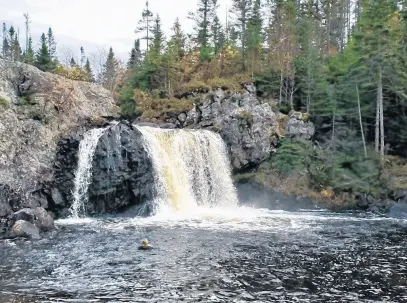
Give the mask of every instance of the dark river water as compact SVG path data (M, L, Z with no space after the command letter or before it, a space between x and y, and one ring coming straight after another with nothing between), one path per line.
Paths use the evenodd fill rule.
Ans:
M337 214L320 211L287 212L245 208L234 210L201 210L187 216L164 215L150 218L121 218L77 220L64 220L57 222L57 231L46 235L40 241L18 240L0 241L0 302L228 302L407 302L407 221L375 217ZM152 251L138 251L139 243L146 236L155 247Z

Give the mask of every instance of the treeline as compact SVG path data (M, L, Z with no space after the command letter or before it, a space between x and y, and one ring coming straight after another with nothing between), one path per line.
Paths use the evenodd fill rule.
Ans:
M115 56L112 48L107 52L100 50L95 61L99 61L103 60L103 63L97 62L98 66L97 72L94 72L89 58L82 46L79 51L79 59L71 49L62 47L60 56L57 52L57 44L56 39L51 27L48 30L48 32L41 35L38 48L34 49L31 35L29 33L29 24L30 22L28 14L25 14L27 28L26 33L26 41L24 51L22 48L20 42L21 37L12 25L9 27L3 22L2 31L2 46L0 54L0 58L8 60L23 62L27 64L33 65L43 71L57 74L73 80L101 83L100 84L113 91L114 84L120 70L119 63ZM65 62L60 62L62 58Z
M216 0L199 0L197 10L188 16L195 22L194 33L184 33L178 18L173 24L171 36L165 37L159 15L153 13L146 3L137 31L139 35L130 54L126 75L119 82L119 98L124 116L133 116L142 114L147 118L163 118L167 112L188 108L183 100L179 100L185 92L218 87L236 90L236 84L248 81L256 82L261 96L271 104L275 110L286 114L293 110L309 113L316 127L315 141L318 152L307 151L307 159L295 159L301 162L312 163L312 177L315 188L332 188L347 192L354 192L356 184L359 191L366 192L383 189L383 170L386 164L385 156L389 154L407 156L407 14L406 1L388 0L233 0L233 5L225 17L217 15L218 4ZM284 141L284 149L294 157L300 157L296 143ZM141 51L140 45L146 45L146 52Z

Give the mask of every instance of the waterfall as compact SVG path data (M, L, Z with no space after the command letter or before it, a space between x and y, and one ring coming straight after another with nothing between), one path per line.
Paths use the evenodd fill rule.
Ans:
M218 134L204 130L169 130L147 127L136 127L143 135L143 143L153 163L155 177L156 203L157 211L169 210L186 211L201 206L207 207L220 206L232 206L237 205L237 194L231 178L231 173L225 144Z
M72 206L70 210L72 218L78 218L85 213L85 206L88 199L88 188L92 180L92 166L93 158L98 142L100 138L107 129L93 129L85 133L84 137L80 143L79 147L78 156L78 165L77 169L75 173L73 197L74 199Z

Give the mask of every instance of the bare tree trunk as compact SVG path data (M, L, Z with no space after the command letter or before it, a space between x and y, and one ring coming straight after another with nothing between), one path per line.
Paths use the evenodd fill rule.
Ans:
M380 149L381 159L384 160L385 148L384 150L385 145L384 134L384 119L383 100L383 92L382 75L382 71L380 66L379 75L379 85L378 87L379 91L378 92L380 112L380 135L381 133L380 142Z
M367 151L365 139L364 132L362 117L361 110L360 98L358 86L357 84L356 87L357 98L358 106L359 120L360 124L361 134L364 150L365 157L367 158Z
M310 109L311 91L310 93L311 87L311 59L309 54L308 59L307 76L307 93L306 110L308 114L310 110Z
M336 112L336 100L333 96L332 85L330 85L329 88L329 97L334 103L333 111L332 124L332 132L331 141L331 145L334 145L335 134L335 130Z
M380 116L380 110L379 91L379 86L377 90L376 110L376 114L375 129L375 149L376 153L379 153L379 149L380 131L380 124L379 120Z
M280 79L280 83L279 98L279 105L283 104L282 103L282 98L283 82L283 72L281 69Z
M295 90L295 69L294 72L291 77L290 84L290 105L292 111L294 108L293 101L293 97Z

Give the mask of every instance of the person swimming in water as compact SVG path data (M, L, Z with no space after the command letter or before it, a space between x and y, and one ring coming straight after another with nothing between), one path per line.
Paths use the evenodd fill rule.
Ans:
M143 239L141 244L142 245L137 248L140 250L149 250L153 248L149 243L147 239Z

